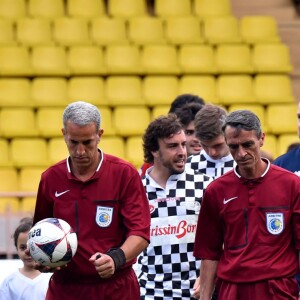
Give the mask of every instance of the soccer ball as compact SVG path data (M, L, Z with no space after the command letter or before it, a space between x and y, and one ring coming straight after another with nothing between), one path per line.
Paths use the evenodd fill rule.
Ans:
M64 265L68 263L76 253L78 243L76 234L71 227L67 222L61 219L55 218L47 218L40 221L33 226L29 232L28 236L28 240L27 244L30 254L34 260L42 265L52 267L52 268Z

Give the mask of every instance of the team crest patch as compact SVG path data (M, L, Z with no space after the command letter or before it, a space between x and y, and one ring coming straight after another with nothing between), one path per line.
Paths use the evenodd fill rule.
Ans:
M97 206L96 219L96 223L101 227L108 227L111 223L112 221L113 209L114 208L110 207Z
M279 234L283 231L284 227L284 218L283 213L266 213L266 225L269 232L274 235L278 235Z

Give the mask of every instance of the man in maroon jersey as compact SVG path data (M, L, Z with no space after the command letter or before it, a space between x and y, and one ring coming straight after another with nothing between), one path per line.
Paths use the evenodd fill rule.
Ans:
M42 175L38 190L37 201L34 216L34 223L49 217L61 218L69 223L76 232L78 237L78 246L77 251L71 262L65 267L55 269L47 294L46 300L71 300L75 299L94 300L120 299L135 300L140 299L139 286L135 273L132 268L138 254L147 247L150 237L150 217L149 206L140 177L136 169L128 163L120 159L102 152L98 147L103 131L101 127L101 115L96 106L79 100L67 106L63 115L63 127L62 131L70 156L64 160L47 169ZM44 271L49 271L48 267L36 266Z
M295 276L299 270L300 228L300 181L298 176L277 166L271 165L267 159L262 159L260 155L260 148L264 142L265 135L261 130L260 122L256 115L247 110L239 110L229 114L223 127L225 137L231 153L237 164L235 168L224 175L214 180L208 187L205 192L198 221L195 240L194 255L202 260L200 274L200 300L210 300L217 275L218 300L275 300L298 299L298 288Z

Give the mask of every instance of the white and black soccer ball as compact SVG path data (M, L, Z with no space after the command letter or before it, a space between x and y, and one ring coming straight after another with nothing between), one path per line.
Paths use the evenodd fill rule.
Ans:
M78 243L76 234L71 227L67 222L61 219L55 218L47 218L40 221L33 226L29 232L28 237L28 247L30 254L34 260L42 265L52 267L52 268L64 265L71 261L76 252Z

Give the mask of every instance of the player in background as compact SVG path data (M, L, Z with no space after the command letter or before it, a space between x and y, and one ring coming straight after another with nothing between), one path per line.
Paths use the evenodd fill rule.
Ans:
M260 149L263 146L265 135L262 131L259 119L255 114L247 110L239 110L231 113L226 118L223 129L226 142L237 165L234 169L213 181L206 190L203 200L198 221L194 252L195 257L202 259L200 283L200 300L210 300L217 275L218 300L275 300L298 299L298 286L294 276L299 270L300 228L300 179L290 172L273 165L266 158L261 158Z
M188 155L192 154L196 154L197 150L196 150L199 146L199 141L193 141L194 137L194 134L190 134L194 129L195 131L193 120L195 116L196 110L200 110L205 103L205 101L200 97L196 95L192 94L181 94L176 97L173 101L170 106L169 113L173 113L177 114L180 109L188 104L195 104L195 106L186 110L186 111L182 113L182 118L184 127L188 128L187 137L187 142L191 141L191 144L195 144L195 150L193 148L194 146L189 147L187 144ZM141 167L139 171L141 178L145 175L146 170L152 165L145 162ZM189 122L187 121L192 120ZM193 117L193 119L190 118Z
M193 256L193 250L197 220L204 191L212 179L204 174L196 173L190 169L184 169L187 156L186 147L186 138L183 126L173 113L166 116L161 116L150 123L143 137L144 161L153 165L146 172L143 183L149 202L151 215L150 244L140 255L138 261L140 269L139 279L142 300L153 299L159 300L170 299L191 300L199 294L199 271L200 261Z
M0 290L0 300L44 300L45 298L51 273L44 274L39 271L35 269L35 263L31 257L25 251L27 247L28 234L32 226L32 218L22 218L20 222L15 231L13 235L14 244L17 250L17 253L20 259L23 263L23 267L13 272L4 279L1 285Z
M199 103L189 103L187 104L186 104L180 108L176 109L175 113L179 120L183 126L186 137L186 142L187 156L199 154L202 148L199 139L196 137L194 120L197 113L205 106Z
M69 152L69 157L48 168L42 175L38 191L34 217L34 223L48 217L60 218L68 222L77 234L78 240L77 252L71 261L64 267L59 267L55 269L47 294L47 300L104 300L111 299L136 300L140 299L139 286L135 273L132 267L139 253L146 248L150 239L149 235L150 219L149 206L139 174L133 166L125 161L103 152L98 146L104 131L101 127L101 115L96 106L82 101L78 101L70 104L64 109L62 133Z
M187 161L186 168L190 168L196 171L198 171L214 178L217 178L233 168L234 164L235 164L225 140L224 134L221 127L224 125L227 114L226 110L219 106L211 104L207 104L195 115L195 125L196 135L200 142L202 149L200 153L189 157Z

